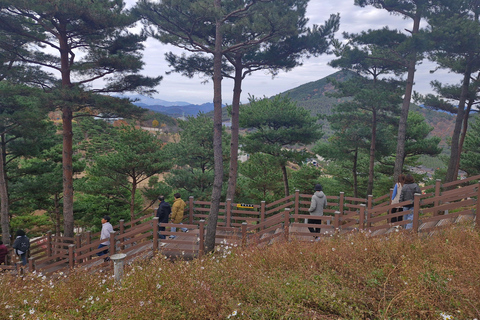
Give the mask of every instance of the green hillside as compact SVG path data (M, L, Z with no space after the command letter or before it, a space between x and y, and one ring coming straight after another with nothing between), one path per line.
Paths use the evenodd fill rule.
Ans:
M345 100L329 97L326 94L335 90L334 86L328 82L327 78L332 78L338 81L344 81L353 77L355 73L348 71L338 71L328 76L313 82L309 82L284 92L280 95L288 95L292 100L297 102L297 105L310 111L312 115L328 115L332 113L332 108L338 103ZM453 131L454 121L455 116L453 115L420 107L412 103L410 109L421 113L429 124L434 127L432 134L442 138L441 146L445 147L447 137L450 137ZM229 120L227 108L223 108L222 116L224 120ZM324 130L328 136L329 132L327 123L324 123ZM213 117L213 112L209 112L208 115Z

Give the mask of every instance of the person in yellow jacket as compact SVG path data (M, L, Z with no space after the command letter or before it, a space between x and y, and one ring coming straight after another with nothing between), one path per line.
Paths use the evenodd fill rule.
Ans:
M175 199L173 203L171 208L172 210L170 217L171 218L171 222L177 224L182 224L183 219L184 215L184 210L186 206L186 204L181 198L181 197L180 193L175 193L174 196ZM176 227L171 227L171 232L176 232ZM188 228L182 228L180 229L184 232L188 232ZM174 238L177 236L171 235L170 238Z

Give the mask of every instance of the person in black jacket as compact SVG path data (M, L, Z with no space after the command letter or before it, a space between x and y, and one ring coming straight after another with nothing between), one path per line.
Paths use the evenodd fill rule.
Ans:
M162 195L158 197L158 198L160 202L159 207L158 206L156 217L158 217L159 218L158 223L168 223L169 221L169 216L171 212L171 207L169 203L165 201L165 197ZM159 237L160 239L164 239L167 237L160 232L165 231L165 227L163 227L159 226Z
M24 231L20 229L21 230L17 230L16 234L16 238L14 242L13 247L15 249L15 253L20 257L22 264L24 267L27 263L27 251L28 251L30 247L30 243L29 239Z
M399 201L401 202L409 200L414 200L414 196L416 193L421 194L421 190L419 186L415 183L412 175L406 174L405 181L401 192ZM405 229L411 229L413 225L413 203L403 206L403 211L409 213L404 215L402 219L411 221L410 223L406 224Z

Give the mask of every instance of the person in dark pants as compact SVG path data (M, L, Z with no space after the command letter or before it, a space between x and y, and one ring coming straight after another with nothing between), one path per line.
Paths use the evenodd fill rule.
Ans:
M162 195L158 197L158 198L160 202L159 207L158 206L156 217L158 217L158 223L167 223L169 222L169 218L171 211L171 207L169 203L165 201L165 197ZM165 231L165 227L159 225L159 238L162 239L166 239L166 236L161 232Z
M16 238L14 242L13 247L15 250L15 252L20 258L24 267L27 263L27 251L28 251L30 247L30 243L29 239L26 235L26 233L22 230L17 230L16 234Z
M108 216L104 216L101 221L102 223L102 227L100 239L105 241L101 243L98 247L98 249L105 247L106 247L106 250L98 252L96 256L101 256L107 254L109 252L108 248L110 244L110 233L114 231L113 227L110 223L110 217ZM111 259L107 257L103 260L108 261Z
M327 205L327 200L326 195L323 193L321 184L316 184L314 188L314 194L311 199L311 204L308 210L311 216L323 216L323 212ZM308 223L321 225L321 219L309 219ZM321 229L317 228L309 227L310 233L320 233Z

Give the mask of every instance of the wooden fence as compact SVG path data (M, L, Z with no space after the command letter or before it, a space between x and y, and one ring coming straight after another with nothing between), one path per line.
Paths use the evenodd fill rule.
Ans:
M337 232L349 232L357 230L367 230L373 235L379 235L412 222L414 232L429 232L454 222L465 221L480 221L480 207L478 203L480 192L479 176L444 184L438 179L434 185L422 187L422 194L415 194L414 200L391 205L390 201L392 192L376 199L371 196L364 198L346 197L342 191L338 196L327 196L328 206L323 217L315 217L308 214L311 195L297 193L268 204L263 201L259 204L237 204L228 200L221 203L217 226L216 244L226 243L242 245L264 245L277 240L296 238L301 241L312 241L315 234L310 233L308 227L319 228L318 224L310 223L316 219L321 219L322 236ZM158 224L158 219L149 214L127 223L122 220L110 237L110 255L121 252L127 254L127 259L132 259L139 255L154 254L159 251L168 255L202 256L204 252L205 231L211 202L197 201L190 197L188 203L187 224ZM105 240L99 240L99 233L86 232L71 238L56 236L49 232L46 236L32 240L29 261L29 269L53 272L79 266L88 267L104 261L96 256L102 249L98 249L98 245ZM413 205L413 221L390 222L392 217L404 216L405 212L390 213L391 209L402 205ZM158 233L158 226L166 227L166 231L161 233L168 237L159 243ZM178 232L174 233L167 227L188 228L188 233ZM177 235L177 239L169 239L168 235ZM11 262L15 262L16 257L12 254Z

